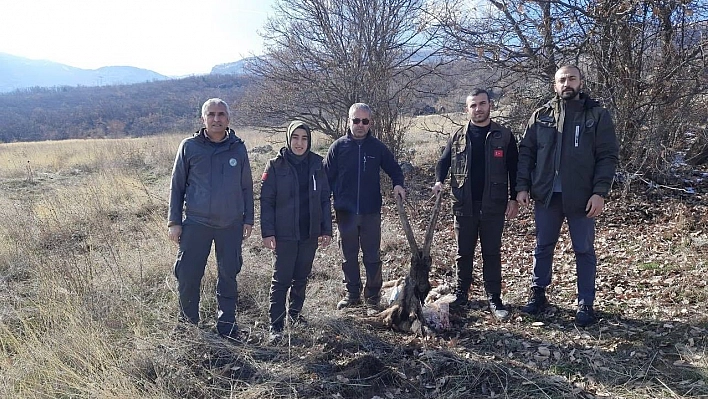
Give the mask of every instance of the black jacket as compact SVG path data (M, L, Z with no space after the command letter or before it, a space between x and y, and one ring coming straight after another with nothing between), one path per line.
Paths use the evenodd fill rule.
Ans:
M294 168L287 160L285 156L286 148L282 148L279 155L268 162L262 177L261 198L261 233L263 237L275 236L277 240L300 240L299 221L299 199L297 174ZM330 194L330 190L322 162L323 158L315 153L309 152L308 158L309 168L310 239L325 235L332 236L332 224Z
M380 169L384 170L390 177L394 187L397 185L404 186L404 175L390 150L369 132L365 138L358 141L353 138L349 130L346 135L336 140L330 147L324 163L330 185L334 195L334 210L358 214L373 214L380 213L382 202L380 182Z
M485 139L485 179L482 197L482 213L504 214L509 199L515 199L516 193L515 189L517 174L518 148L515 137L509 129L492 121L489 131ZM457 216L471 216L473 211L471 189L467 181L471 162L470 155L471 151L468 134L467 134L469 123L461 127L449 140L436 166L436 175L437 181L443 182L450 171L453 200L453 213Z
M578 101L583 101L583 111L577 114L573 122L575 129L568 131L563 131L565 120L565 101L556 97L534 112L529 121L519 147L519 162L517 182L517 191L529 191L532 198L548 207L553 191L554 181L559 171L562 171L561 178L563 208L566 213L584 213L589 198L594 194L606 195L610 190L618 161L619 148L613 123L609 112L584 93Z

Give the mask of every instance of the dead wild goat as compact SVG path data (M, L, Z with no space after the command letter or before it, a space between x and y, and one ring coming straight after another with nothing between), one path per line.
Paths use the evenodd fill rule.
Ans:
M422 305L431 288L429 277L432 262L430 252L435 228L441 204L442 195L438 192L432 214L431 219L426 231L425 238L422 250L419 249L408 219L401 196L395 196L399 215L411 252L411 266L397 297L387 309L377 315L384 325L395 330L405 332L412 332L419 335L424 335L424 326L425 322Z

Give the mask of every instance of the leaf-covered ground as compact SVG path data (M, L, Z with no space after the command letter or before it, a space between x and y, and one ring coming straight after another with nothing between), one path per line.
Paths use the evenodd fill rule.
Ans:
M341 290L332 280L341 279L337 246L318 253L305 311L311 323L287 328L286 340L276 345L267 343L264 307L255 300L241 299L241 320L246 329L243 343L233 345L195 335L193 341L181 337L162 347L163 354L151 362L156 377L175 382L174 375L195 375L211 388L179 393L187 397L217 397L215 386L227 392L240 391L239 397L342 398L594 398L667 398L708 396L708 288L706 284L708 244L708 206L700 194L681 196L670 190L636 188L614 191L597 225L596 251L599 258L596 307L600 322L585 329L574 326L576 281L574 259L566 227L556 250L553 283L548 295L553 307L536 320L517 312L527 299L534 242L534 225L530 208L508 223L503 240L504 298L513 308L513 316L509 322L497 322L486 312L480 267L476 266L470 310L451 315L452 328L420 338L382 329L370 309L333 310ZM454 238L448 202L440 219L433 247L432 284L444 293L454 282ZM394 279L406 274L408 250L392 201L388 198L384 207L384 235L382 249L385 276ZM409 176L409 212L416 231L422 236L432 205L428 184L415 178L429 173L420 170ZM248 251L264 256L255 246Z

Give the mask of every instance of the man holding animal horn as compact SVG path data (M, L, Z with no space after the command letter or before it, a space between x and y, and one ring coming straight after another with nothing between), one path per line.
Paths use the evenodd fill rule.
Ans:
M209 254L214 243L217 261L218 275L216 292L218 305L216 328L219 334L228 339L238 340L238 329L236 323L237 277L242 265L241 246L242 240L250 236L254 219L253 185L250 165L244 142L229 127L229 109L227 103L217 98L211 98L204 103L201 111L204 127L181 142L175 159L171 181L168 221L168 234L170 239L180 246L174 269L178 284L180 312L179 321L198 325L199 318L200 287Z
M366 103L355 103L350 107L348 115L348 132L331 145L324 163L333 196L333 202L344 260L342 264L346 295L337 305L338 309L360 304L362 287L358 259L358 255L361 247L366 275L366 284L363 290L366 306L379 306L381 288L383 283L380 257L379 253L381 236L381 208L382 202L380 182L380 169L387 173L392 181L394 195L398 195L405 200L404 175L390 150L369 131L373 125L372 112Z
M466 109L470 120L450 138L436 166L436 182L432 190L438 194L449 171L454 218L454 228L458 246L456 258L457 273L456 298L450 305L454 309L465 308L468 304L468 292L472 282L472 271L475 247L479 238L482 253L484 286L487 296L490 313L498 320L508 320L509 313L501 298L502 279L501 266L501 240L505 218L515 218L519 212L515 189L518 155L516 139L509 129L491 120L490 113L492 102L487 91L482 89L475 89L466 99Z

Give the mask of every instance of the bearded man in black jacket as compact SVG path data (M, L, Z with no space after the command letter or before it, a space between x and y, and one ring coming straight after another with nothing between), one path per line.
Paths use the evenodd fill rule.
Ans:
M517 183L517 199L520 205L527 206L532 198L535 202L536 244L535 249L531 299L521 311L534 315L541 313L548 304L545 291L551 282L553 253L558 240L562 223L566 218L576 260L578 303L575 321L578 326L584 327L596 321L593 305L595 297L595 282L597 263L594 247L595 231L595 218L603 212L605 199L609 193L617 165L619 148L611 116L599 103L580 91L582 87L582 77L579 68L573 65L567 65L556 70L554 86L556 96L532 114L520 144Z

